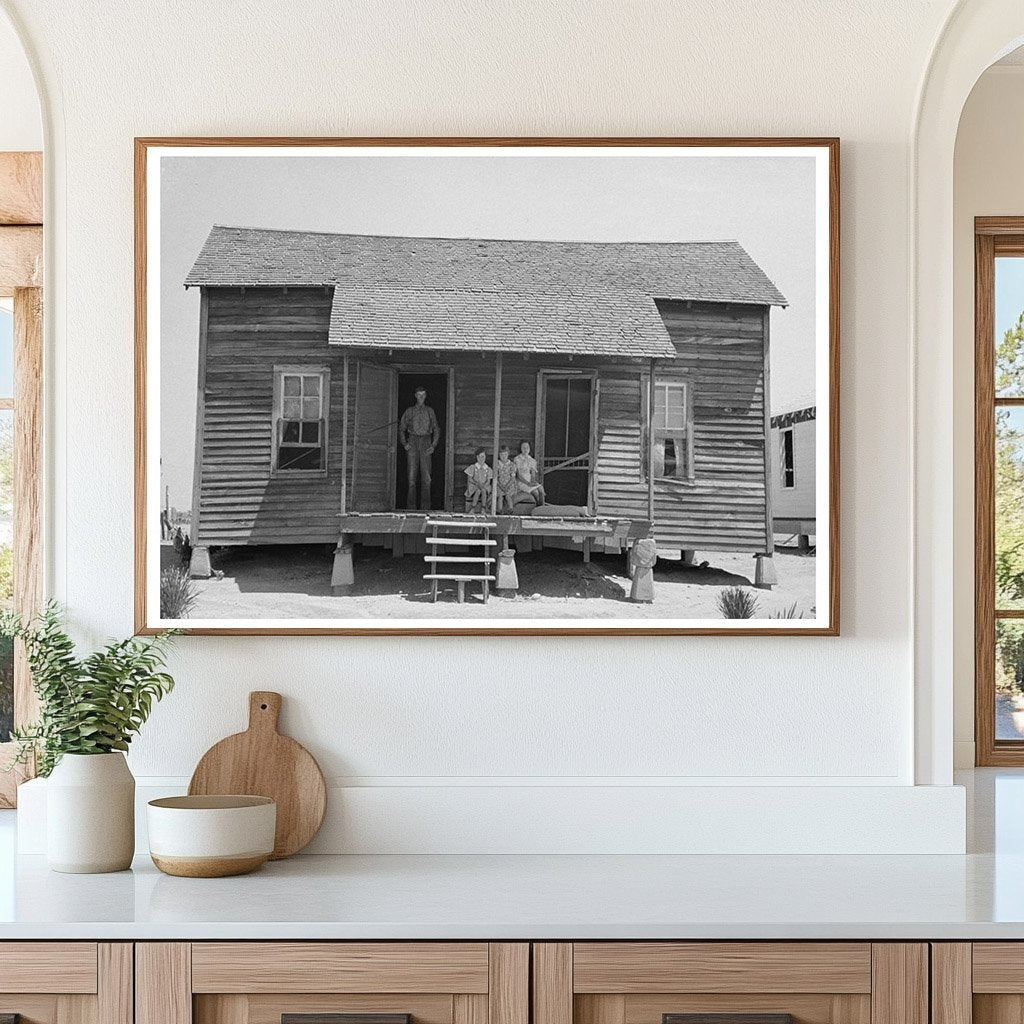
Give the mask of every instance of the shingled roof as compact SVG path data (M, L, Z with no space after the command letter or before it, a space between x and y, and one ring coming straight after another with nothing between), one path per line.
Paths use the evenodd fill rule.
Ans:
M432 289L384 288L357 290L336 286L334 294L328 343L376 348L520 352L675 358L677 353L651 296L636 291L572 292L565 289L543 292L480 291Z
M536 352L673 359L677 355L654 299L750 303L762 306L785 305L786 300L737 242L542 242L473 238L410 238L388 235L335 235L316 232L214 227L185 282L186 287L334 287L328 343L355 347L500 352Z
M736 241L682 242L596 242L414 237L345 234L214 226L185 281L186 286L342 286L367 290L398 289L534 293L613 291L639 293L654 298L785 306L786 299Z

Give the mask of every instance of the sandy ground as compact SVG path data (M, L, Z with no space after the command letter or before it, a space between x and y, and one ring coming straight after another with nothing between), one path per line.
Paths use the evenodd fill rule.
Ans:
M495 618L679 618L721 618L716 602L722 587L753 587L754 559L750 554L711 553L698 557L711 563L704 569L687 567L678 562L660 561L655 569L654 604L634 604L628 600L630 585L623 555L594 555L590 564L583 563L581 553L551 549L516 556L521 590L513 594L493 593L486 606L481 602L479 584L467 584L467 603L456 604L454 582L432 604L422 556L413 554L396 559L388 551L355 548L355 585L349 595L334 596L330 587L333 551L325 546L224 549L213 556L213 567L221 576L196 582L198 597L193 618L349 618L353 619L428 618L490 619ZM776 549L775 560L779 583L772 591L756 590L758 619L795 605L808 617L814 606L815 558L791 548Z

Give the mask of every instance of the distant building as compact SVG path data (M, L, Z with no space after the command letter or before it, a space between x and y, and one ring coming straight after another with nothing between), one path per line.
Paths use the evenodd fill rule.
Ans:
M774 532L781 535L796 535L801 548L810 547L810 538L816 535L816 488L815 479L816 457L816 410L814 406L771 416L772 503Z

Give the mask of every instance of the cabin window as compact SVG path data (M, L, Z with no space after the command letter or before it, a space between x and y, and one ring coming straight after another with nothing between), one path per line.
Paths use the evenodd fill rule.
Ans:
M690 412L690 388L687 382L655 380L654 389L655 402L654 415L654 440L653 451L654 473L657 478L686 480L693 478L692 437L692 418Z
M324 368L289 367L275 369L275 450L274 469L280 473L305 472L326 473L326 412L329 387L329 371Z
M780 462L781 484L784 489L791 489L795 487L794 440L794 432L791 427L780 431Z

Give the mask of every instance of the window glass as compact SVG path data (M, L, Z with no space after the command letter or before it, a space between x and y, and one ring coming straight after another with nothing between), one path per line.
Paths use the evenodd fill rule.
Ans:
M301 393L301 378L296 375L287 374L283 376L283 396L299 396Z
M654 389L655 400L654 421L653 456L655 476L661 478L688 479L689 473L687 462L687 386L685 382L672 382L656 381Z
M280 470L320 470L324 465L322 418L324 399L324 379L321 373L280 373L280 420L277 427L278 446L276 467Z
M1024 258L1012 256L995 258L995 339L995 391L997 397L1024 397Z
M780 432L780 466L782 478L782 487L787 488L793 488L795 484L794 441L794 432L791 427Z

